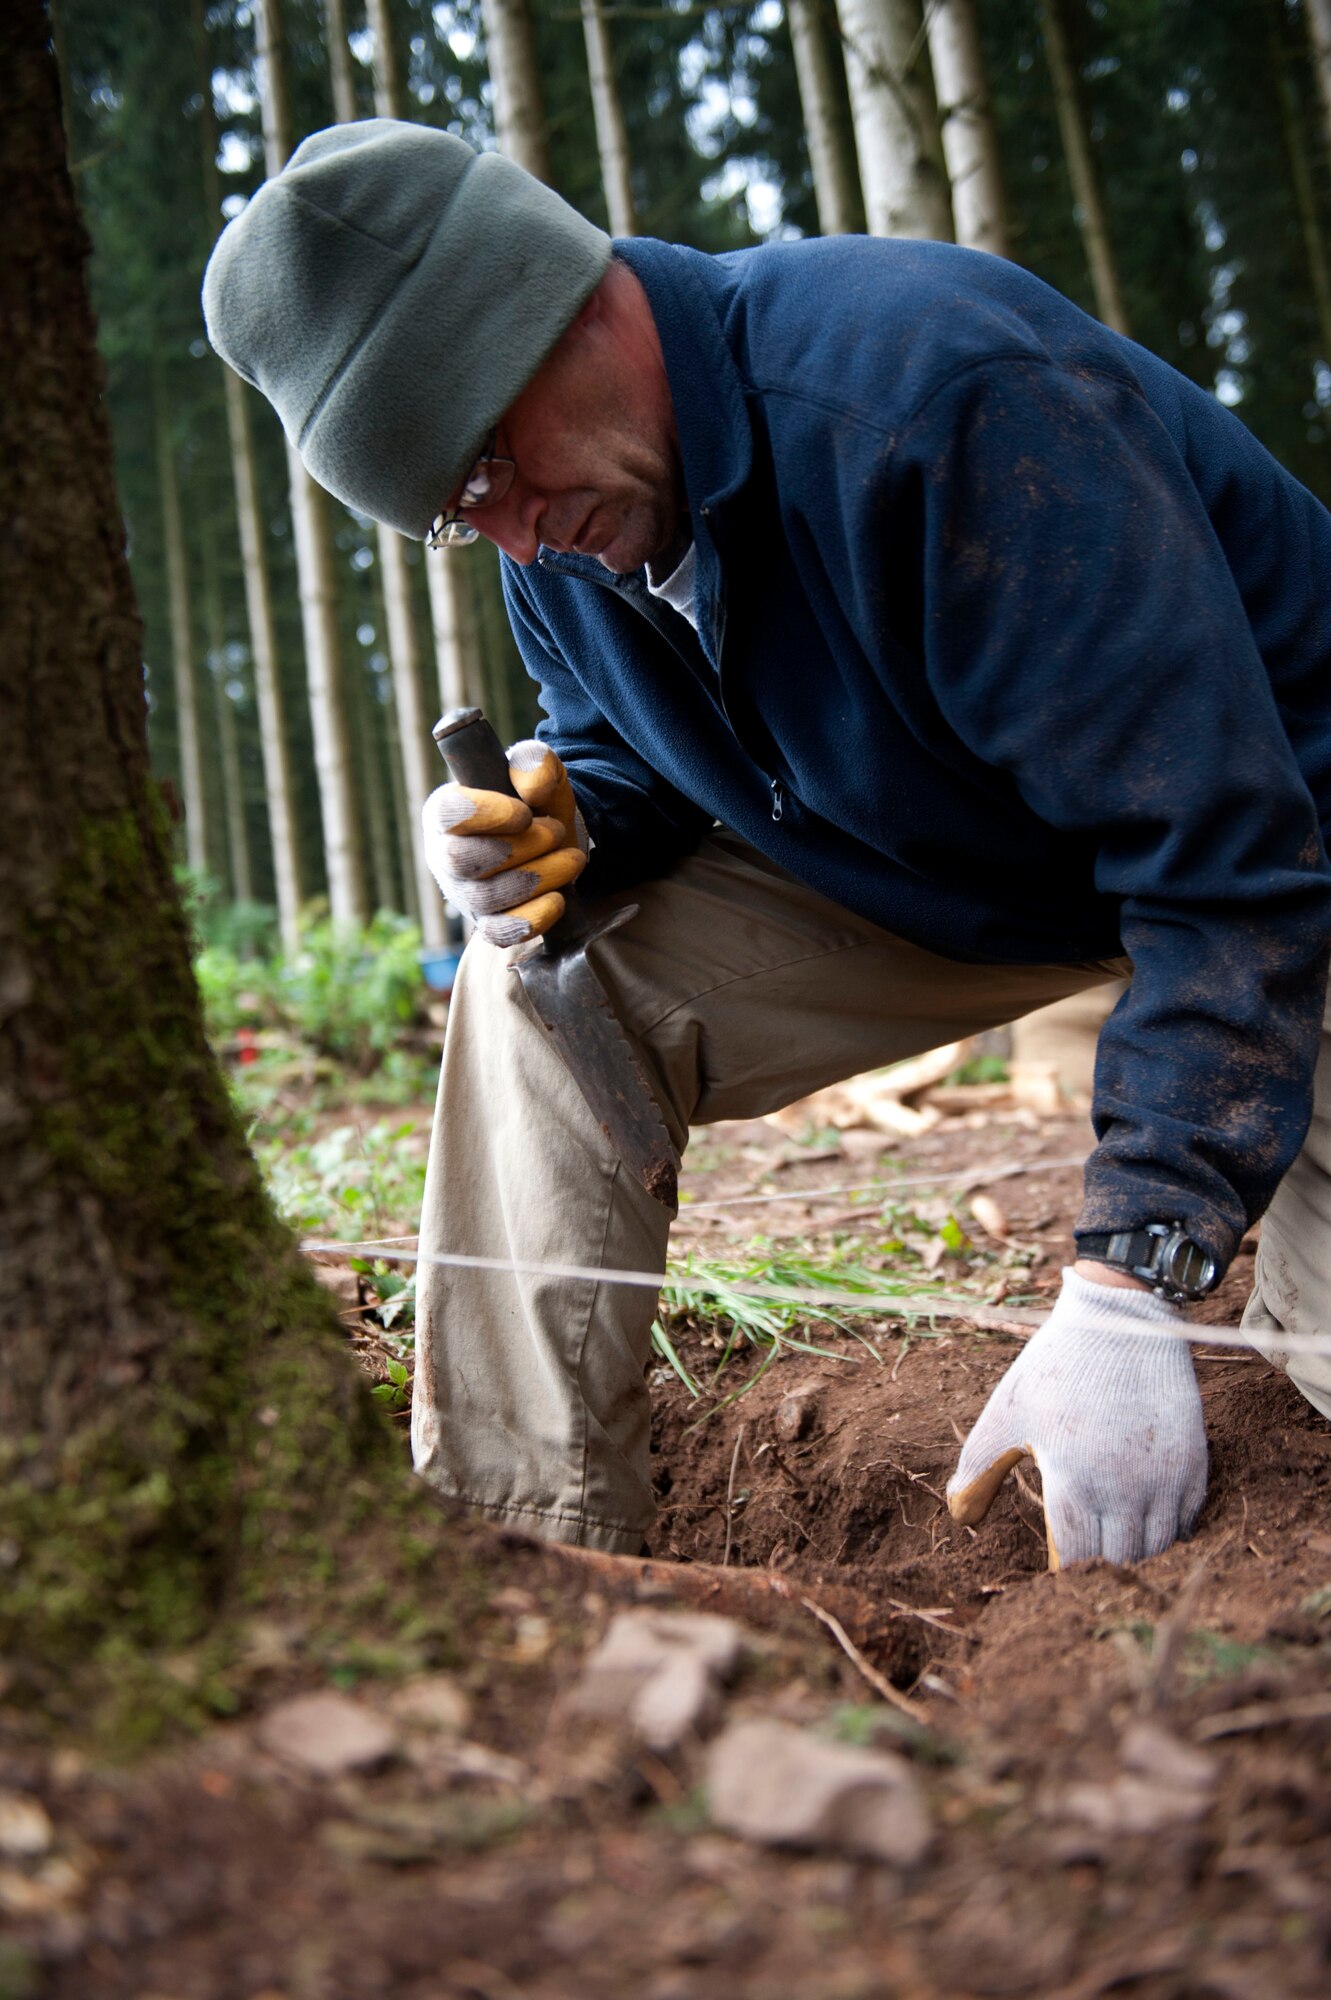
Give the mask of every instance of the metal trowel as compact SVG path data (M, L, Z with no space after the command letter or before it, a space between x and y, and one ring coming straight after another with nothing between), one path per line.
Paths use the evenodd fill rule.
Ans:
M647 1080L599 980L586 958L587 946L634 917L639 906L630 903L603 914L583 902L571 885L564 888L565 914L515 966L539 1021L549 1034L607 1139L649 1193L665 1205L674 1207L680 1161ZM468 787L516 797L503 747L481 709L467 706L447 711L432 732L454 780Z

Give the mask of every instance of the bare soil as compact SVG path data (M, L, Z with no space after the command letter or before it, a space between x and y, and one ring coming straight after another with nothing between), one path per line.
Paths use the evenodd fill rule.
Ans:
M730 1402L760 1357L741 1352L698 1402L664 1370L655 1377L658 1520L649 1561L586 1561L494 1538L505 1584L451 1670L474 1706L467 1736L510 1764L466 1774L413 1745L378 1775L329 1781L296 1774L258 1744L255 1722L278 1696L308 1682L298 1647L258 1650L240 1715L204 1741L128 1773L33 1749L0 1703L0 1786L42 1799L55 1831L45 1856L0 1858L0 2000L560 2000L579 1994L653 2000L897 2000L1028 1994L1067 2000L1277 2000L1331 1990L1331 1429L1279 1374L1253 1355L1198 1350L1211 1451L1211 1493L1194 1541L1146 1564L1048 1574L1035 1473L1009 1485L979 1531L956 1529L939 1497L963 1435L1020 1339L943 1320L909 1332L884 1319L860 1342L812 1320L806 1333L836 1358L789 1354ZM564 1694L618 1604L674 1600L740 1615L755 1633L750 1663L729 1697L729 1714L759 1711L906 1750L928 1792L938 1836L916 1870L743 1845L710 1827L701 1786L703 1745L660 1759L564 1719ZM1079 1195L1074 1158L1090 1139L1080 1120L1008 1121L954 1121L888 1156L851 1134L839 1155L796 1148L766 1125L714 1131L700 1145L680 1234L714 1254L760 1230L843 1244L882 1236L880 1207L818 1199L828 1186L936 1175L920 1202L969 1182L1003 1209L993 1237L955 1200L972 1245L939 1267L950 1291L969 1286L981 1319L1013 1322L1056 1288ZM1163 1764L1145 1789L1131 1730L1145 1718L1213 1762L1195 1794ZM1216 1326L1238 1319L1252 1246L1203 1315ZM681 1358L701 1379L718 1358L705 1330L682 1332ZM384 1710L390 1684L363 1673L356 1696ZM875 1675L905 1694L917 1724L876 1690ZM810 1199L707 1208L756 1193Z

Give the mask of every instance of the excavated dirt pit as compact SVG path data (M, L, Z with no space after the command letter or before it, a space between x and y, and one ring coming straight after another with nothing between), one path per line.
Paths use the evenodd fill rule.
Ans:
M665 1369L655 1375L654 1463L660 1507L651 1552L672 1561L722 1563L764 1568L809 1588L850 1587L893 1614L883 1665L902 1686L920 1679L935 1703L958 1695L972 1716L1081 1704L1147 1661L1151 1630L1182 1581L1202 1562L1190 1654L1201 1679L1210 1663L1240 1664L1269 1644L1314 1645L1330 1628L1297 1608L1331 1580L1331 1427L1280 1373L1246 1350L1196 1348L1210 1452L1209 1496L1193 1540L1148 1563L1123 1569L1106 1563L1050 1577L1036 1471L1020 1467L977 1530L952 1523L942 1497L963 1438L1022 1342L941 1322L904 1333L880 1321L858 1340L813 1319L800 1333L839 1359L786 1353L739 1396L734 1393L761 1362L751 1349L732 1359L698 1401ZM790 1164L791 1149L762 1124L725 1129L729 1149L745 1158L745 1175L714 1169L699 1202L758 1184L786 1197L796 1177L815 1200L700 1211L760 1231L815 1229L828 1211L818 1187L878 1179L903 1186L897 1201L933 1199L968 1182L1001 1201L1006 1240L1026 1258L1007 1279L1027 1305L1050 1303L1071 1250L1081 1171L1038 1163L1073 1159L1090 1138L1080 1119L937 1132L885 1161L875 1153ZM1254 1242L1249 1238L1220 1291L1192 1316L1203 1324L1234 1325L1249 1289ZM964 1193L950 1203L972 1240L939 1274L978 1283L990 1273L972 1259L1001 1249L974 1220ZM716 1348L685 1328L676 1340L682 1361L705 1384ZM683 1227L709 1256L723 1256L715 1223L700 1231L685 1209ZM881 1229L871 1212L852 1226L867 1246ZM839 1241L847 1258L861 1255L841 1213Z

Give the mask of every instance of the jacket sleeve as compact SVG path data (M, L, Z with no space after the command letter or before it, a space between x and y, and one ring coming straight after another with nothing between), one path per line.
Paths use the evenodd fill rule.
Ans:
M1307 1132L1331 933L1331 882L1316 807L1297 765L1231 571L1177 445L1131 383L1033 360L1001 360L964 370L914 416L891 459L892 516L919 522L920 643L931 690L949 725L976 757L1005 774L1049 827L1093 841L1097 889L1119 902L1122 941L1135 975L1100 1037L1093 1116L1099 1146L1088 1164L1079 1232L1175 1218L1226 1263L1249 1222L1263 1211Z
M632 611L612 603L602 607L600 587L557 578L539 579L545 590L561 591L568 599L565 625L558 635L541 609L530 572L504 558L501 565L505 598L514 635L528 673L537 685L544 716L536 732L563 760L593 841L593 851L582 881L587 893L600 896L662 874L684 854L692 850L712 820L663 778L632 748L590 696L573 667L572 656L586 647L621 652L624 678L651 646L652 629Z

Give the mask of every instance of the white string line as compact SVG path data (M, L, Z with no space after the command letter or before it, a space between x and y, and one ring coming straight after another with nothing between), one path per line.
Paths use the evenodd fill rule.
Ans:
M347 1243L308 1239L299 1245L305 1253L373 1252L386 1262L433 1265L511 1275L549 1277L596 1284L624 1285L655 1290L685 1290L789 1304L877 1313L890 1317L941 1315L958 1318L1003 1311L1001 1306L963 1295L867 1293L765 1285L757 1282L714 1280L685 1273L651 1272L478 1256L461 1253L386 1250L376 1241ZM1253 1350L1255 1340L1237 1327L1147 1324L1130 1329L1142 1338L1178 1338L1197 1345ZM1331 1334L1280 1334L1267 1336L1269 1346L1282 1355L1331 1355Z
M1087 1154L1081 1153L1075 1156L1010 1164L987 1174L973 1168L964 1172L909 1177L892 1183L885 1182L791 1191L700 1201L688 1201L681 1205L679 1219L684 1220L688 1214L704 1210L791 1201L807 1202L839 1198L865 1193L881 1193L889 1198L899 1190L932 1185L953 1184L966 1192L1024 1174L1085 1166Z

